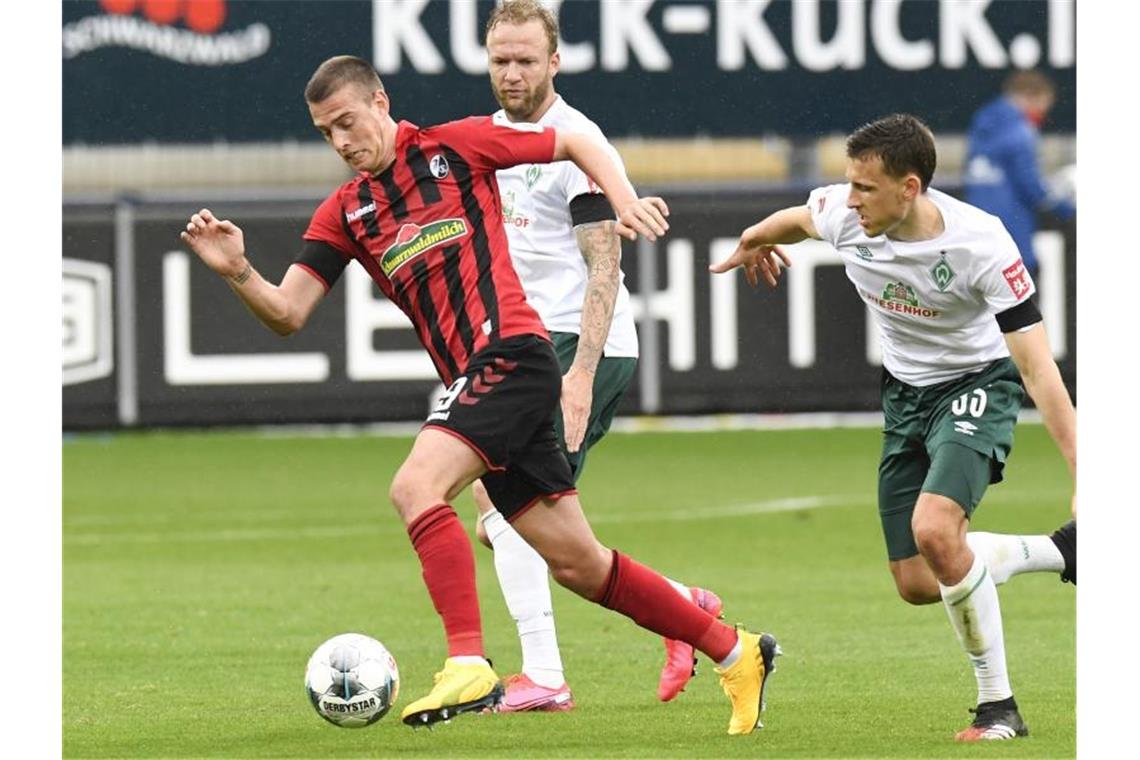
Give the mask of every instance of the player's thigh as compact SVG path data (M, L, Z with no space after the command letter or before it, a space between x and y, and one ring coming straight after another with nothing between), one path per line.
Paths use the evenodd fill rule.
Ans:
M946 443L972 450L989 463L983 466L961 454L951 454L939 468L946 471L941 476L953 478L955 469L973 470L981 466L987 484L1001 482L1003 475L1004 465L1012 449L1014 428L1025 395L1016 366L1008 358L994 362L983 371L964 377L949 385L930 401L930 422L926 438L927 451L933 461ZM985 489L981 487L969 493L961 490L946 495L957 500L971 514Z
M917 556L919 552L912 530L912 521L915 507L922 489L930 463L922 443L900 435L885 433L878 477L878 509L889 561L894 562Z
M464 440L442 429L425 428L417 435L411 451L396 473L390 489L391 499L405 522L409 523L424 511L440 503L452 500L464 488L486 470L482 457Z
M942 526L952 523L963 531L982 499L995 474L998 464L992 455L982 453L973 448L954 441L941 441L930 456L930 466L923 484L919 507L915 512L916 531L921 526L935 524Z

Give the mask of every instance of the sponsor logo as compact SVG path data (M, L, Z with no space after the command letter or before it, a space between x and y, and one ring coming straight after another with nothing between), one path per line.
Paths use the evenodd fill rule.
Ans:
M508 227L512 227L523 229L528 227L530 221L528 217L520 213L516 213L515 205L516 203L516 197L514 191L509 191L502 197L503 205L503 223Z
M429 166L430 173L437 179L443 179L447 177L450 171L449 165L447 159L441 154L436 154L430 159Z
M957 432L969 436L973 436L978 427L971 422L964 420L954 420L955 432Z
M888 282L879 296L867 291L863 291L864 298L884 310L888 311L931 319L940 318L941 312L922 305L919 301L914 288L903 282Z
M368 213L375 212L376 208L375 202L372 202L356 210L346 214L346 220L351 223L352 222Z
M413 223L403 225L397 233L396 242L379 257L380 268L386 276L390 277L401 267L415 257L432 248L447 242L464 237L469 232L464 220L457 218L451 218L430 223L421 227Z
M221 32L227 13L227 0L195 0L191 2L172 2L168 0L100 0L99 5L103 13L89 16L62 26L62 53L65 60L102 48L126 48L148 52L158 57L193 66L217 66L244 63L264 55L270 48L273 36L265 23L252 23L244 29Z
M542 175L542 167L536 164L532 164L527 169L525 173L525 182L528 190L532 189Z
M333 713L355 713L375 710L379 703L375 697L369 697L365 699L357 701L345 702L321 700L321 709L326 712Z
M946 251L941 251L940 260L931 268L930 273L934 282L940 292L945 292L955 278L956 274L946 259Z
M856 248L856 253L859 258L866 260L873 260L873 254L869 248L865 246L859 245ZM823 200L821 198L821 206Z
M1018 258L1017 262L1003 270L1003 275L1008 285L1018 300L1027 296L1030 291L1032 283L1028 272L1021 258Z

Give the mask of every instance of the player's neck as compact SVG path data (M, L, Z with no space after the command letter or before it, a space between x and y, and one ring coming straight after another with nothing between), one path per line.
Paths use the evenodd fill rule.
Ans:
M941 235L945 230L945 225L940 208L924 193L918 196L910 213L886 234L888 238L903 242L913 242L933 239Z

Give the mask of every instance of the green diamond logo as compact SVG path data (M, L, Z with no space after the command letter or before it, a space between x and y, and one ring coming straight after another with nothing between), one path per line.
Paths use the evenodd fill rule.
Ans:
M956 274L947 260L945 251L943 251L939 260L932 268L930 272L934 282L940 292L945 292L955 278Z

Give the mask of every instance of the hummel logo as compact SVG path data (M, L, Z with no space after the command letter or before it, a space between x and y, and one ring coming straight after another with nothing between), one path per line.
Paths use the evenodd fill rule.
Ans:
M348 222L352 222L364 215L376 211L376 205L374 201L356 210L346 214L346 219Z
M975 431L979 428L971 422L964 420L954 420L955 431L969 436L973 436Z

